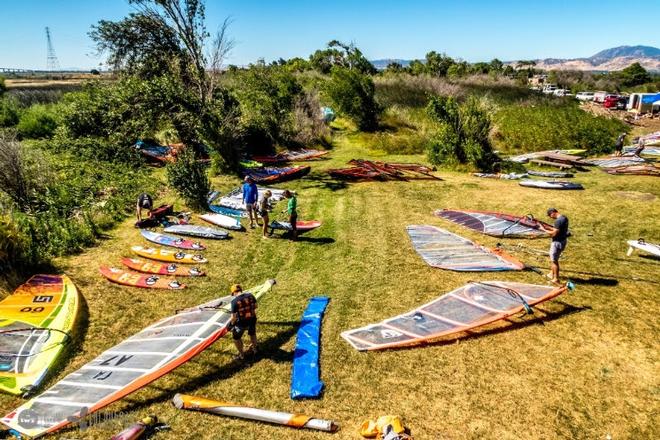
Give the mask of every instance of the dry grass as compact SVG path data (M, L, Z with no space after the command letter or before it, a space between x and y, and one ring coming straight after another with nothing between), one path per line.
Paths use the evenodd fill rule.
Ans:
M330 160L314 163L312 174L287 186L298 191L301 218L323 220L323 226L296 244L285 240L262 241L257 232L236 233L231 241L209 242L208 278L191 282L193 287L183 292L141 291L109 284L97 274L100 263L117 263L132 245L143 241L127 219L102 244L80 255L56 261L57 268L73 277L87 303L85 324L65 364L48 384L70 373L106 349L176 309L191 306L226 293L230 283L255 284L274 276L280 284L261 302L259 332L263 354L249 366L232 363L233 346L227 337L182 367L105 410L128 413L123 422L107 422L83 432L67 431L60 438L105 439L132 421L153 413L172 425L172 431L156 434L156 439L355 439L361 420L392 413L401 415L418 439L604 439L608 432L614 438L658 438L658 287L660 283L660 261L635 255L627 258L625 240L639 237L660 240L659 201L638 201L618 195L621 190L660 195L658 180L652 177L611 176L596 170L577 177L587 190L579 192L553 192L519 187L515 182L484 179L443 171L444 182L431 181L343 184L329 179L321 170L342 165L351 158L374 156L351 135L340 135ZM541 217L551 204L569 216L573 233L564 262L564 274L576 282L577 290L539 307L534 317L516 318L473 335L420 348L372 353L355 352L339 335L342 331L403 312L471 280L497 279L544 283L537 273L457 273L429 268L412 250L405 231L406 224L427 223L443 227L490 246L499 240L481 236L429 215L433 209L445 207L499 210ZM322 328L322 378L328 387L321 400L294 402L288 397L295 332L308 297L321 294L332 297ZM176 410L169 402L177 391L255 406L303 413L338 421L343 428L335 436ZM215 187L224 191L238 185L236 178L216 178ZM2 409L10 410L22 400L2 395ZM386 156L387 161L425 161L422 156ZM546 266L546 262L528 254L517 255L528 264ZM527 246L545 250L547 241L525 241Z

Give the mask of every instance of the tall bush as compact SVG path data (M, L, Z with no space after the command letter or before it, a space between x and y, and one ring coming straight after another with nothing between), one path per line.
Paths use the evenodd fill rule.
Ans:
M477 98L469 97L465 103L460 104L451 97L432 97L427 108L428 115L437 122L438 128L428 147L428 157L432 163L453 166L460 164L468 164L482 171L492 171L498 159L494 153L490 142L489 135L491 127L491 119L485 108Z
M16 129L20 138L27 139L35 139L48 138L52 136L58 124L58 118L55 108L48 106L39 104L31 107L22 112Z
M330 98L335 104L339 111L345 114L356 123L359 129L365 131L375 131L378 126L378 117L382 110L375 99L375 88L373 80L369 76L359 73L358 71L340 67L333 67L330 81L326 84L326 92Z
M196 158L192 148L185 148L177 157L176 162L167 165L167 177L169 183L185 201L187 205L193 209L200 210L207 207L207 197L210 190L210 182L206 172L206 166Z

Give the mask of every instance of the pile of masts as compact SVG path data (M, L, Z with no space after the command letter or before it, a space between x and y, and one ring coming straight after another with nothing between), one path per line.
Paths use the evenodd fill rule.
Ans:
M406 181L412 179L430 179L443 180L439 177L435 176L430 173L435 170L429 167L415 163L390 163L357 159L353 159L347 163L354 166L349 168L333 169L328 170L329 174L336 178L352 180L401 180Z
M656 176L660 177L660 167L655 166L651 164L644 164L642 165L633 165L618 167L604 168L603 170L609 174L626 175L637 175Z

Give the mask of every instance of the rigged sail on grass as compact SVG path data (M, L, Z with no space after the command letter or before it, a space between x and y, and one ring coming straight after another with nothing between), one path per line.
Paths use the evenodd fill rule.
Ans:
M230 308L231 296L226 296L179 312L152 325L104 352L93 360L67 376L42 394L30 400L0 420L7 427L31 438L38 437L65 427L145 386L194 357L227 332L231 315ZM276 281L270 280L250 291L258 298L271 289Z
M340 335L359 351L386 349L413 345L464 332L505 318L521 312L529 307L551 299L566 291L567 287L547 286L510 282L493 281L473 282L452 291L412 311L385 320L379 323L344 332Z
M548 233L541 228L542 225L549 227L550 225L537 220L530 216L519 216L501 213L484 211L472 211L443 209L435 211L435 215L484 234L499 237L525 237L530 238L543 237L547 237Z
M407 230L414 248L418 253L430 266L445 269L459 271L492 271L523 270L525 267L523 263L497 249L490 249L476 244L469 240L438 227L427 225L408 225Z

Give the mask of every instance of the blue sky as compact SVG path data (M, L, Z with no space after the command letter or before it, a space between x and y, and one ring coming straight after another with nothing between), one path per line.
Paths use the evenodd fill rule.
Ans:
M644 0L635 3L634 12L627 12L623 0L557 0L553 2L506 0L431 1L427 0L336 0L332 1L300 0L207 0L207 17L210 30L216 29L225 17L232 16L233 22L230 31L237 44L229 62L243 65L263 57L268 61L282 57L306 56L332 39L356 43L369 59L390 58L422 58L426 52L433 50L470 61L486 61L495 57L506 60L554 57L561 58L585 57L610 47L639 44L660 47L660 31L651 27L644 30L640 23L644 17L660 17L660 0ZM3 2L0 20L0 67L45 68L46 62L45 26L51 27L54 46L61 66L87 68L96 66L103 60L94 56L94 47L87 35L91 25L102 19L119 20L132 9L126 0L12 0Z

